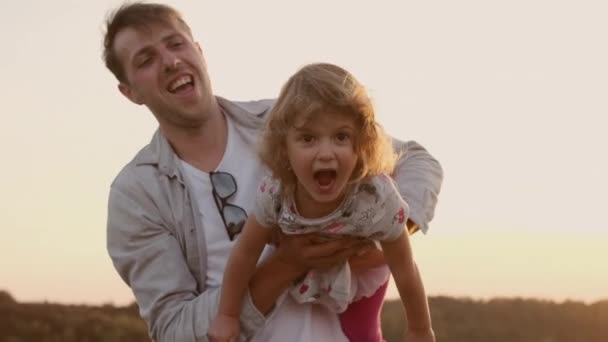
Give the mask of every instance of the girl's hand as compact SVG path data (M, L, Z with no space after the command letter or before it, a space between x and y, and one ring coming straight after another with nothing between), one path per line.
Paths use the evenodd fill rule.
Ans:
M421 330L408 329L404 337L404 342L435 342L435 336L433 331L430 327L429 329Z
M222 314L218 314L212 322L208 332L208 337L211 342L236 342L238 339L240 331L240 327L238 318Z

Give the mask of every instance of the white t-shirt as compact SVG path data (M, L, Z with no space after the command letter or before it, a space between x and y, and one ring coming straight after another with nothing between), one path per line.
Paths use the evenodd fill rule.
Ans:
M282 295L277 302L274 310L267 318L267 324L253 337L252 342L282 342L286 341L295 342L322 341L348 341L342 332L339 320L336 314L321 306L309 304L298 304L290 296ZM230 241L220 215L212 197L211 184L208 173L202 171L182 161L182 168L192 187L192 193L196 198L203 222L207 254L207 281L206 286L212 288L219 287L223 279L223 275L234 241ZM228 128L228 137L226 149L222 160L215 171L227 172L233 175L236 181L238 189L235 195L229 198L228 202L241 207L248 213L254 208L256 189L266 173L256 154L256 147L246 143L235 129L230 118L226 117ZM273 251L273 247L267 246L262 254L261 261Z

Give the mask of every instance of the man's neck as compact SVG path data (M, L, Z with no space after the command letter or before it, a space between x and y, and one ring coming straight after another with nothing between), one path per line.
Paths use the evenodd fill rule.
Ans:
M205 122L198 127L189 129L178 128L168 129L161 129L172 146L179 158L191 165L203 171L207 172L215 170L222 159L226 148L228 132L226 119L219 106L215 106L213 112L209 113Z

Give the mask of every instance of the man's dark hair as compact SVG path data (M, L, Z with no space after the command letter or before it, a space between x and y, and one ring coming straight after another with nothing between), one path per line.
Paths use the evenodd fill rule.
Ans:
M105 25L106 29L103 42L103 59L107 68L111 71L120 82L125 81L125 71L114 49L114 44L116 36L120 31L126 28L143 28L155 24L162 24L171 25L177 22L185 28L187 32L191 35L191 31L179 12L168 5L137 2L126 2L117 9L109 14L106 20Z

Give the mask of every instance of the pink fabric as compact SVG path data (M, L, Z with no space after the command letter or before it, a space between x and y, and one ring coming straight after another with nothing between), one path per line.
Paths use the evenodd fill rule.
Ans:
M380 319L380 316L385 294L388 286L388 280L370 297L365 297L350 304L346 310L342 313L339 316L343 332L351 342L383 342Z

